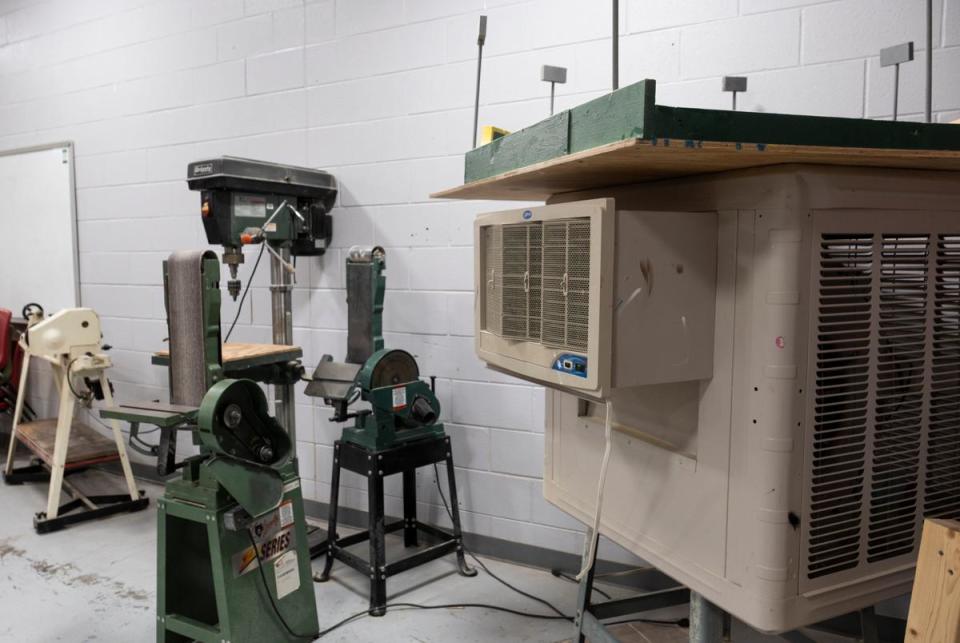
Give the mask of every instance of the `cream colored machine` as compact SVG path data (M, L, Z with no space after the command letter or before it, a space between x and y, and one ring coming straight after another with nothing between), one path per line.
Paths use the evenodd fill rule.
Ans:
M75 419L76 404L89 406L95 398L113 407L112 390L105 371L112 366L111 358L104 352L99 316L90 308L63 309L45 320L39 313L30 319L28 328L19 340L25 355L4 472L4 481L9 484L50 480L46 511L38 512L34 519L34 527L40 534L55 531L74 523L123 512L137 511L146 508L148 500L136 485L118 421L111 421L112 439L108 439ZM57 418L22 422L31 363L34 358L47 362L52 369L59 397ZM125 484L124 492L117 494L85 494L67 479L68 474L82 471L89 466L119 461ZM28 447L34 456L34 463L16 467L16 446L19 441ZM62 490L72 498L60 505Z
M476 225L477 353L492 367L547 386L545 494L549 501L586 523L592 522L604 439L604 401L612 401L613 440L600 531L730 613L762 631L781 632L865 607L910 590L923 516L960 517L960 187L950 172L782 166L562 194L545 206L481 216Z

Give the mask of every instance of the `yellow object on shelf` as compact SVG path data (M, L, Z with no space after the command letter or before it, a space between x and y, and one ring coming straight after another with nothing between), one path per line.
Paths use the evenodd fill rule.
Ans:
M482 127L481 134L481 144L482 146L511 133L509 131L493 126L486 125Z

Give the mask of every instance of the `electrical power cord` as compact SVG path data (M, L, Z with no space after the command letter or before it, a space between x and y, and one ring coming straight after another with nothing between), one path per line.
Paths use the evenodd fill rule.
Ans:
M552 575L557 578L579 585L579 583L574 576L557 568L550 569ZM593 592L598 594L608 600L612 600L612 596L599 588L595 587L591 588Z
M239 303L237 309L236 315L232 321L224 339L224 344L228 341L240 316L244 302L247 296L254 277L256 273L265 249L267 242L263 241L253 268L243 292Z
M517 613L534 618L562 619L573 621L573 617L567 616L546 600L523 591L510 584L492 572L471 552L464 545L464 551L482 568L493 578L513 591L526 597L545 605L560 615L558 616L533 614L525 612L517 612L504 608L499 608L495 606L484 606L494 609L500 609ZM689 626L689 620L685 618L674 620L666 620L634 618L622 622L639 622L657 625L687 627ZM439 472L436 464L434 464L435 480L440 497L448 516L453 521L452 513L446 499L439 481ZM608 573L603 576L615 576L631 574L649 569L647 566L638 568ZM563 578L574 578L559 570L551 570L554 575ZM594 586L593 590L610 600L610 596Z
M548 601L519 589L498 576L494 573L461 542L464 550L486 573L499 582L516 593L541 604L547 607L561 617L571 621L573 620L573 616L568 616ZM439 471L435 462L434 464L435 482L442 502L449 518L453 523L453 516L439 481Z
M544 620L562 620L573 622L573 617L565 614L548 601L520 589L509 583L493 572L461 542L464 550L485 572L504 586L521 595L544 605L557 614L538 614L496 605L481 603L457 603L430 605L406 602L385 603L383 609L420 609L425 610L478 608L492 610L529 618ZM300 634L294 631L286 621L273 598L268 585L259 553L252 535L248 531L247 535L254 550L262 583L276 616L290 636L304 640L314 640L322 638L342 627L362 618L369 616L369 608L355 613L314 634ZM632 619L631 621L658 625L687 627L689 623L688 619L668 620L646 619ZM452 512L441 487L439 479L439 470L434 463L435 480L445 511L453 522ZM594 590L609 599L610 596L599 590ZM626 570L626 573L632 573L639 570Z
M72 368L74 364L79 358L75 358L69 362L67 368L66 380L69 388L74 397L83 404L86 405L93 399L93 392L89 389L83 394L79 393L75 388L73 384Z
M265 575L263 569L264 565L260 555L259 550L253 537L249 530L245 530L255 555L257 566L264 590L267 595L274 612L280 622L284 628L291 637L307 641L313 641L324 634L320 632L305 634L297 633L291 628L282 614L277 604L274 599Z
M605 406L605 418L604 427L605 445L601 463L596 498L596 506L594 520L588 539L584 543L583 563L580 571L575 577L576 581L581 581L592 567L595 560L599 541L599 532L606 476L612 447L612 402L608 399Z

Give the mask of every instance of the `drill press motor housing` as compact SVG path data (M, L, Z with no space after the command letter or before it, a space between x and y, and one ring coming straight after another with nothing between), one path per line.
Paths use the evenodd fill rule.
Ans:
M242 247L247 244L264 242L272 246L288 246L291 256L315 256L324 254L332 235L332 219L328 213L333 206L337 195L337 184L333 176L323 171L226 156L190 163L188 167L188 187L201 192L201 215L208 243L223 246L223 262L230 270L229 293L235 300L241 289L236 270L243 261Z

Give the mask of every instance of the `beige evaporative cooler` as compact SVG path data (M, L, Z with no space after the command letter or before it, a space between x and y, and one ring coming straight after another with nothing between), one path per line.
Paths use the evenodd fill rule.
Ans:
M476 351L492 367L547 385L545 496L587 524L592 521L603 440L605 401L612 401L614 435L600 531L752 626L776 633L849 612L910 591L923 516L960 517L960 188L951 173L806 166L783 166L555 195L546 205L484 215L476 220Z

